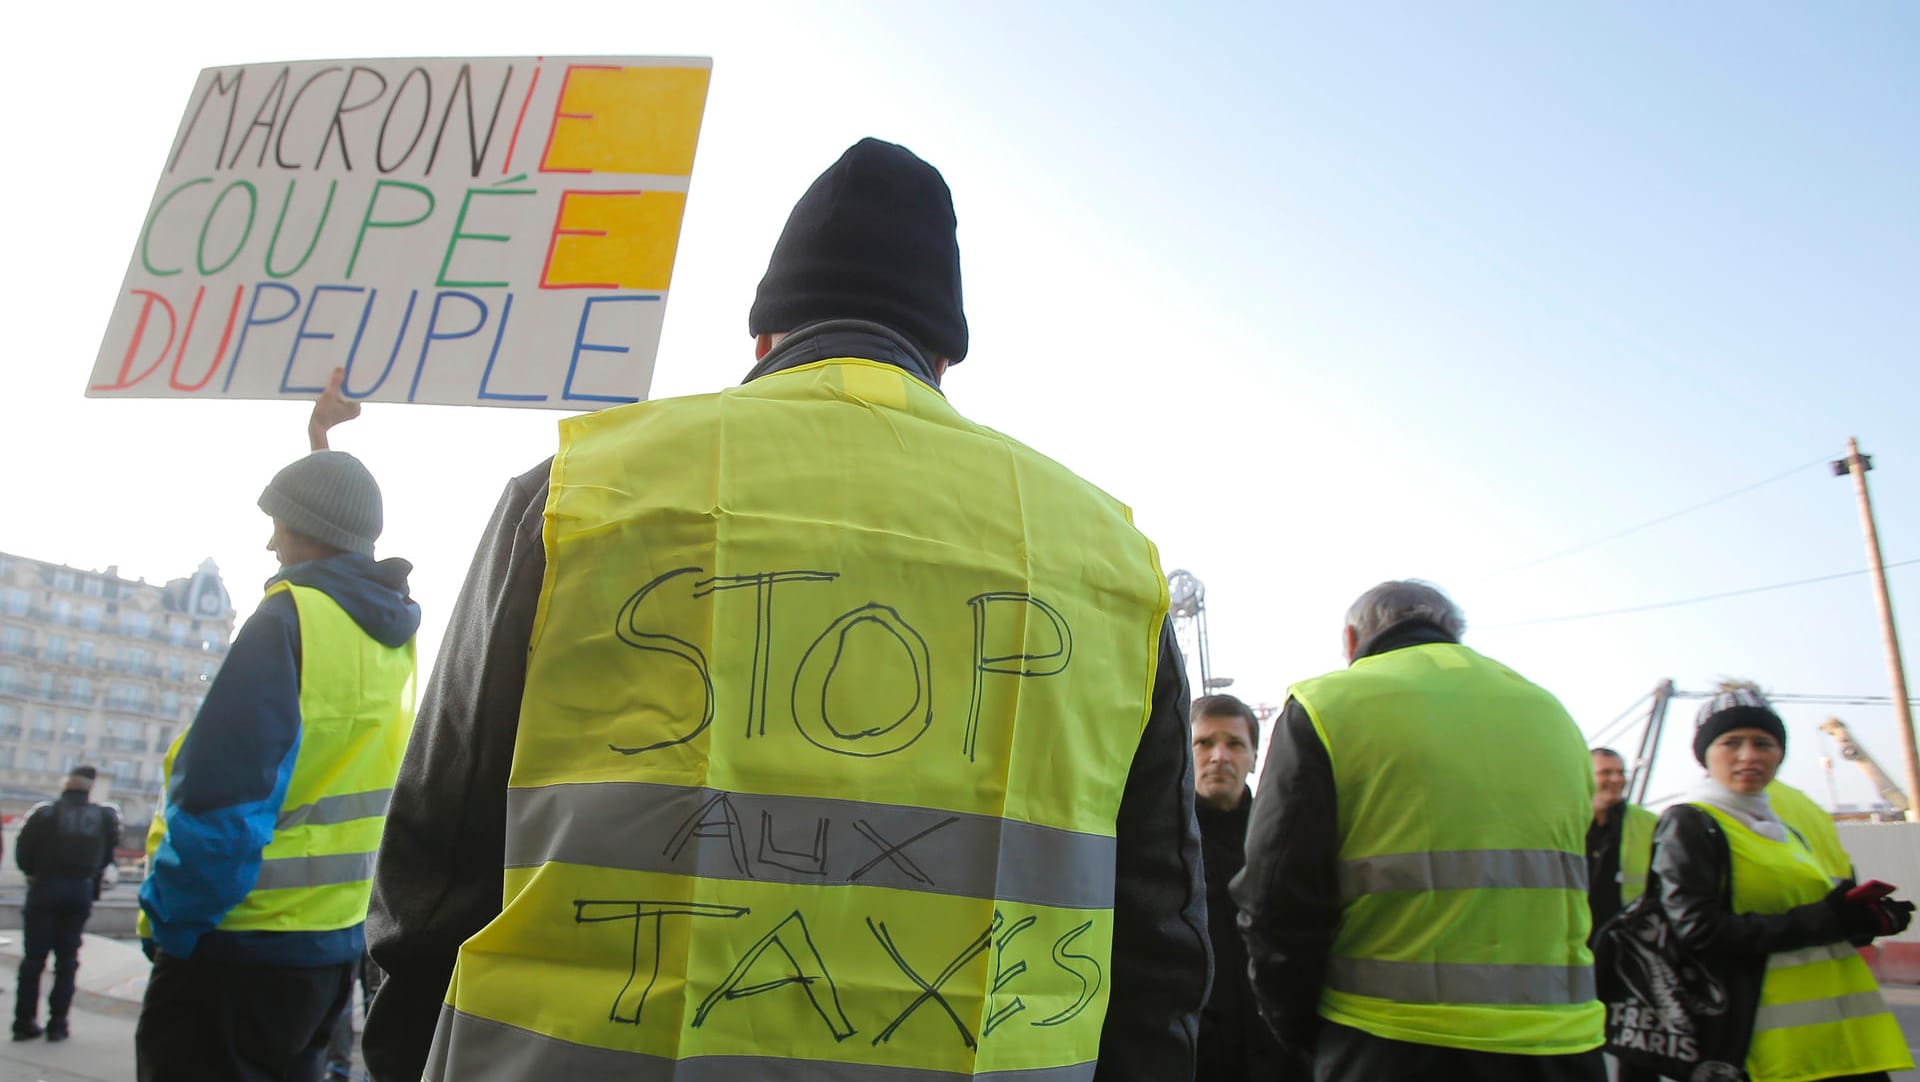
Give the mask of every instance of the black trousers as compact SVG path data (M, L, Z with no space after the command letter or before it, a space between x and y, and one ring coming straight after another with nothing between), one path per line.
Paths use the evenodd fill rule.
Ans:
M1317 1041L1313 1077L1318 1082L1467 1082L1606 1082L1605 1064L1599 1051L1562 1056L1531 1056L1479 1052L1395 1041L1329 1022L1322 1025Z
M349 1005L354 965L350 962L314 968L277 968L171 956L161 951L155 959L135 1033L138 1082L317 1082L321 1076L328 1043L337 1015Z
M60 884L38 883L31 888L23 911L24 937L23 956L18 969L15 1029L35 1023L42 975L50 952L54 958L52 987L48 999L49 1022L57 1027L65 1025L74 994L79 951L92 903L90 883L80 882L71 890L56 889Z

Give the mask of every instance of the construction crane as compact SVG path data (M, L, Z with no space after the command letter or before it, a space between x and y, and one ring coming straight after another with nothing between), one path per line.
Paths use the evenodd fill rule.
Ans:
M1887 803L1896 810L1905 811L1911 806L1907 795L1884 771L1865 748L1854 739L1847 725L1838 718L1829 717L1817 727L1829 735L1837 743L1841 757L1858 765Z
M1190 647L1189 656L1197 657L1200 673L1199 689L1201 694L1211 693L1217 686L1211 672L1204 585L1195 575L1185 569L1177 569L1168 574L1170 612L1178 640Z

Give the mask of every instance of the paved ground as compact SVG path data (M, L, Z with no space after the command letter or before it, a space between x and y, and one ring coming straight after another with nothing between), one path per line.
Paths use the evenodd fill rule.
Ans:
M134 1082L133 1036L141 997L145 987L148 963L137 947L125 942L88 935L83 943L77 993L70 1021L71 1039L53 1045L43 1040L7 1042L4 1025L0 1025L0 1082ZM0 934L0 1023L11 1022L19 946L17 932ZM42 994L46 993L50 973L43 977Z

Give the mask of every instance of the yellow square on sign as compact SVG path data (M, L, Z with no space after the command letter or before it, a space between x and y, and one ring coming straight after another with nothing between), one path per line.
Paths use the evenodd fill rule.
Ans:
M685 193L656 191L600 192L569 191L564 194L542 283L542 288L576 288L668 290L686 198Z
M562 89L542 167L543 171L565 171L690 176L711 70L703 67L570 67Z

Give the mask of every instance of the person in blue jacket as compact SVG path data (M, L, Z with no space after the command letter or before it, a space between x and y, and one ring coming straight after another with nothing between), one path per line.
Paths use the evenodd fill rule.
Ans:
M303 755L337 754L342 746L377 755L335 726L320 734L303 722L303 681L325 678L327 703L392 702L375 713L411 726L412 641L422 614L407 592L410 563L372 558L383 515L378 485L360 461L340 451L318 450L280 471L258 501L275 522L269 546L282 564L263 602L242 627L175 755L168 775L163 835L139 895L150 928L155 963L135 1037L140 1082L226 1079L307 1081L318 1078L329 1035L350 994L353 969L364 951L365 894L370 890L372 853L334 855L323 845L311 856L266 860L264 851L281 833L384 816L392 776L370 791L331 793L290 807L288 790ZM331 887L326 904L338 909L341 888L358 884L360 921L344 927L303 928L302 907ZM359 634L345 633L360 655L331 658L303 652L303 627L343 633L342 612ZM260 913L262 892L273 894L271 919L230 920L235 911ZM390 659L379 681L366 675L368 657ZM308 878L283 882L288 871Z

